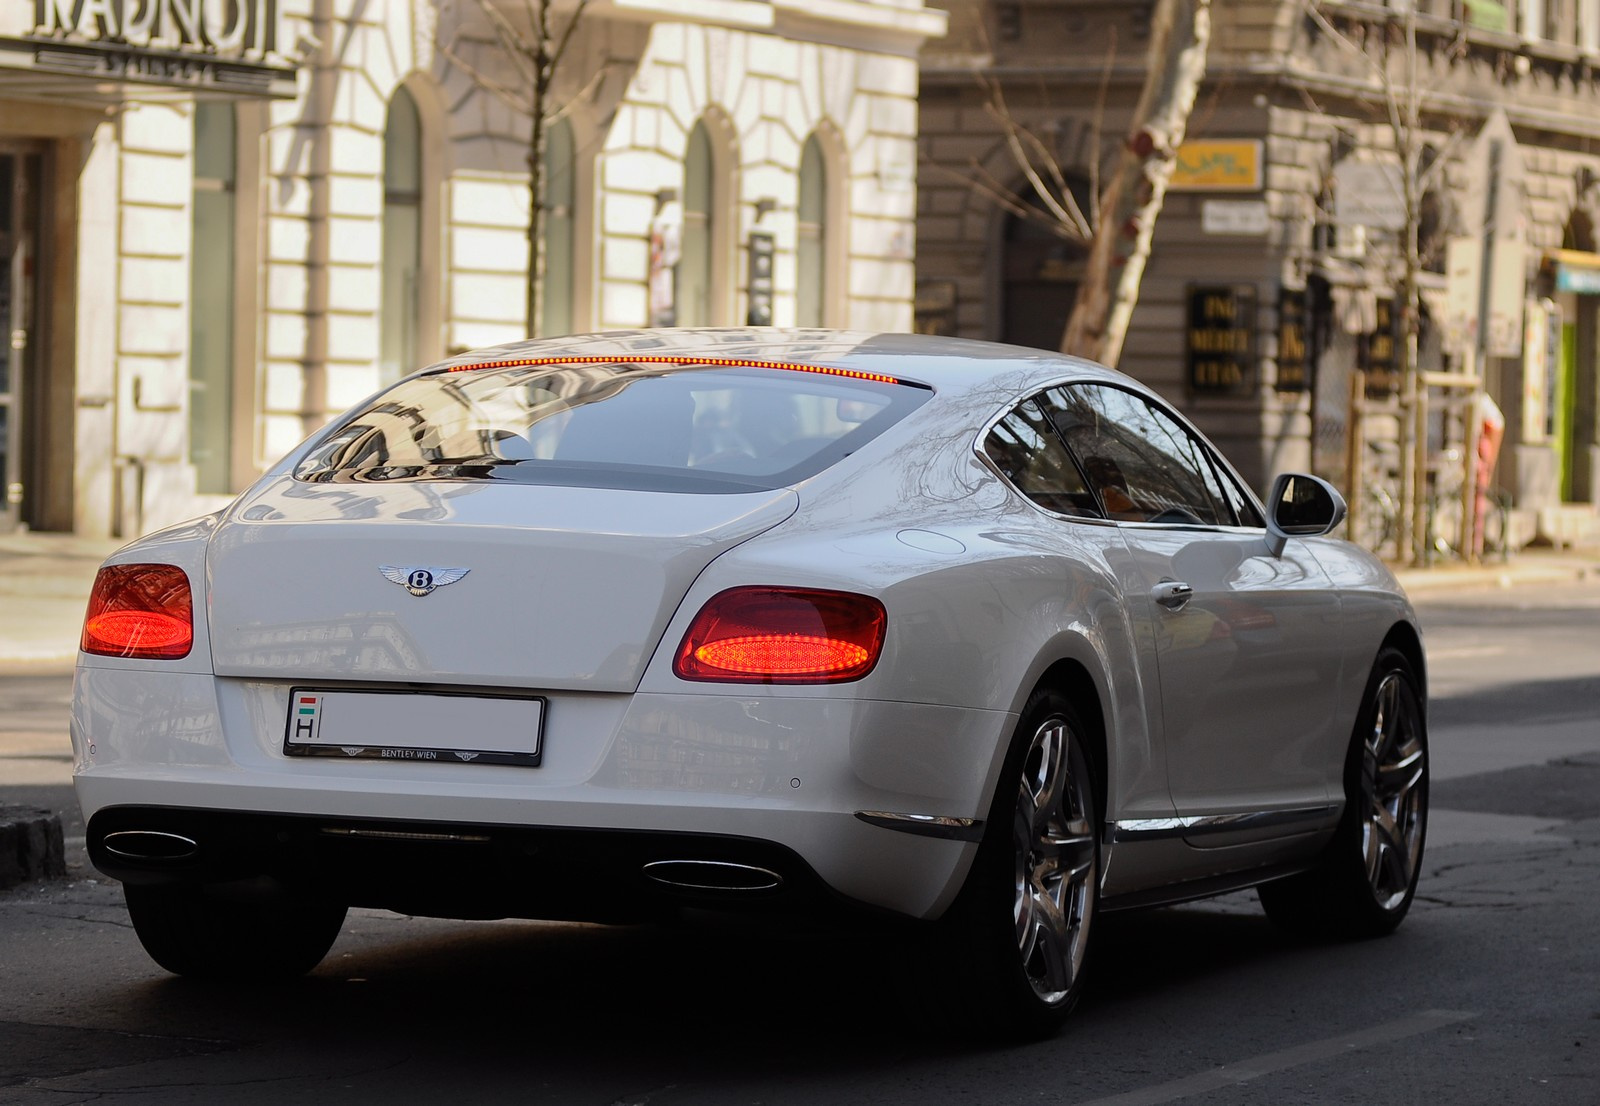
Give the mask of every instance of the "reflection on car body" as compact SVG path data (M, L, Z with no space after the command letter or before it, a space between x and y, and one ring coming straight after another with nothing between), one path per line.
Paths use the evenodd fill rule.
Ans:
M652 919L687 905L895 915L945 941L966 999L1027 1030L1051 1025L1076 1003L1100 913L1256 886L1271 917L1295 929L1362 936L1392 930L1408 911L1420 866L1427 801L1424 660L1412 608L1380 562L1329 535L1344 515L1337 491L1307 475L1281 479L1263 504L1205 438L1147 388L1102 366L1039 351L917 336L828 332L664 330L549 339L472 352L421 370L327 425L219 514L136 541L107 561L87 615L74 693L76 776L94 864L124 882L134 929L156 962L185 975L295 974L323 958L351 904L457 917Z

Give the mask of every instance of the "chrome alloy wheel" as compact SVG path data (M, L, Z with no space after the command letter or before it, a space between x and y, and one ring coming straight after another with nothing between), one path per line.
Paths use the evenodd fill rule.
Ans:
M1087 944L1098 868L1092 785L1086 760L1065 719L1050 716L1037 728L1024 758L1013 825L1015 937L1023 971L1036 996L1049 1006L1066 999L1082 967Z
M1371 732L1364 736L1359 784L1361 801L1361 845L1367 879L1378 907L1390 911L1406 900L1420 859L1426 816L1426 752L1419 707L1413 692L1401 672L1391 671L1385 674L1374 695L1374 710Z

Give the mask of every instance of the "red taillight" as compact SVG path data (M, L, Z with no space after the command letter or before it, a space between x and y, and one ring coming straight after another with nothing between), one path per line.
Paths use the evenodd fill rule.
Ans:
M188 655L193 643L192 597L187 574L177 566L161 564L123 564L100 568L91 593L80 647L85 653L130 658L178 659Z
M784 587L741 587L722 592L706 603L685 634L674 661L674 674L688 680L763 683L826 683L858 679L871 671L881 652L887 621L884 605L872 597L826 590Z

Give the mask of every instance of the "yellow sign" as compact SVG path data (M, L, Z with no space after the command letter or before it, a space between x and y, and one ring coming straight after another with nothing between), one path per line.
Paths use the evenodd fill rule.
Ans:
M1179 148L1173 173L1167 186L1170 191L1259 191L1263 185L1262 165L1263 145L1259 139L1185 141Z

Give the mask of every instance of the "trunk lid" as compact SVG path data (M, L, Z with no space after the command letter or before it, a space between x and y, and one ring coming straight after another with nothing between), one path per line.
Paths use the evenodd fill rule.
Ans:
M306 484L284 477L241 499L212 539L208 552L208 611L214 668L217 675L301 680L400 681L616 692L634 690L673 613L696 576L719 554L781 522L795 511L798 497L788 489L742 494L686 494L495 483Z

